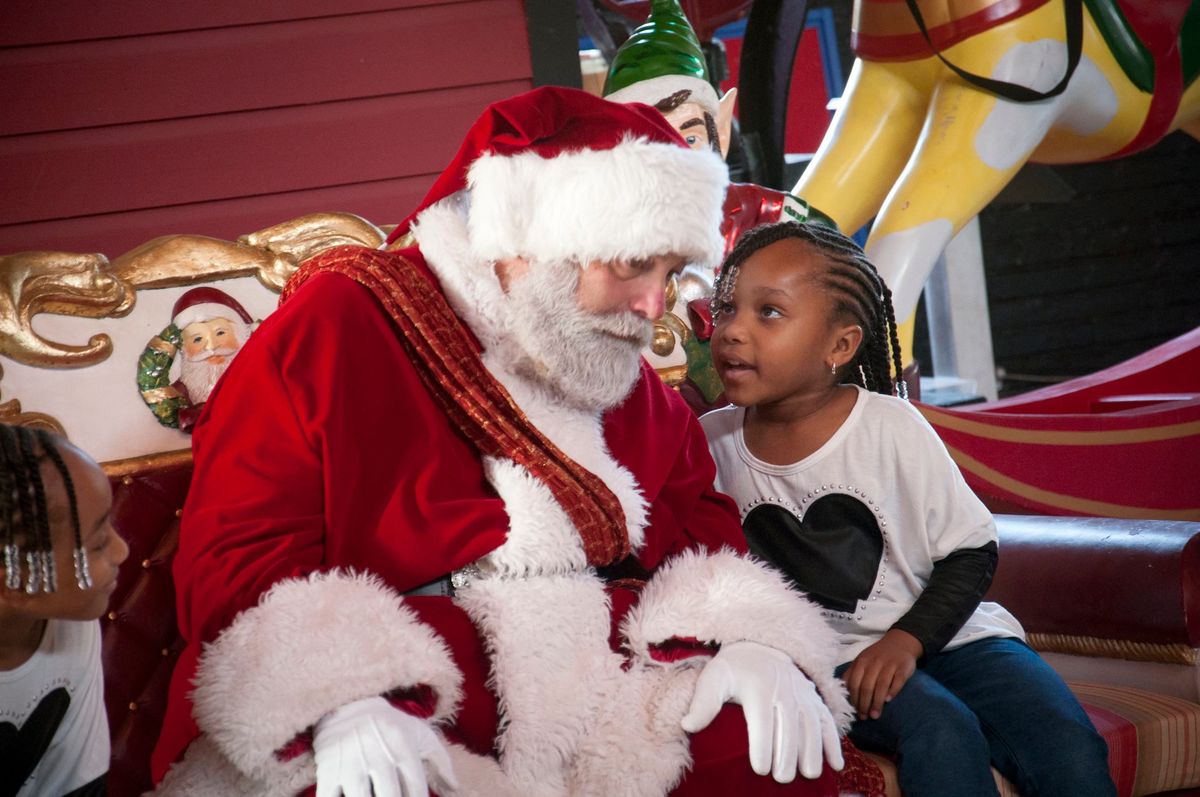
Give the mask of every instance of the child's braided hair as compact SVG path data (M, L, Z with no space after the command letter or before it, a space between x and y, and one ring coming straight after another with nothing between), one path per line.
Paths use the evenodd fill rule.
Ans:
M829 291L834 303L834 312L857 323L863 329L863 340L848 370L848 381L872 391L907 398L907 390L902 377L902 365L891 292L857 243L832 228L821 224L784 221L755 228L743 234L725 260L715 285L712 311L715 319L721 307L730 302L740 267L752 254L769 245L788 238L800 239L816 249L824 256L829 267L820 277L821 282Z
M4 588L23 589L28 593L53 592L57 589L57 577L46 495L39 465L48 458L62 478L67 496L74 535L74 560L76 581L82 590L92 586L82 542L82 532L73 480L52 435L46 430L0 424L0 539L3 543L5 575Z

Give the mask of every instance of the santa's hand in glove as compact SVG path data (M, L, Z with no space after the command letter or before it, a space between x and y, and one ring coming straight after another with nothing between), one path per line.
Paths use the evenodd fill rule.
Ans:
M686 732L695 733L708 726L727 701L741 704L747 725L750 763L754 771L761 775L771 774L778 783L790 783L798 772L807 779L820 777L826 759L835 771L844 766L839 735L834 719L811 680L798 669L789 656L773 648L748 640L724 645L701 671L688 712L680 723Z
M441 795L451 794L457 787L449 756L442 742L428 722L397 709L382 697L371 697L350 703L327 714L316 725L313 742L317 779L316 797L411 797L428 797L430 786Z

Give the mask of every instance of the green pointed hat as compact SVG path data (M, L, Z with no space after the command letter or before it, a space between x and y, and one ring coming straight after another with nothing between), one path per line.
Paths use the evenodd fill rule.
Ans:
M608 73L603 93L607 99L618 102L641 102L652 105L678 91L685 89L692 91L692 98L716 117L718 97L709 81L705 57L697 37L677 0L652 0L649 16L618 49Z

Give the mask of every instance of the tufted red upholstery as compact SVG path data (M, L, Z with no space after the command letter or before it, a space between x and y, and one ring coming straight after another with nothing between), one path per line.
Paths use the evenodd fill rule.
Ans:
M176 627L174 591L170 568L178 540L179 518L192 472L190 458L175 458L166 465L154 465L110 477L114 490L113 525L129 545L130 555L122 567L107 615L102 620L102 658L105 677L105 698L112 739L112 762L107 783L111 797L132 797L150 788L149 759L158 736L165 709L167 687L174 664L183 646Z

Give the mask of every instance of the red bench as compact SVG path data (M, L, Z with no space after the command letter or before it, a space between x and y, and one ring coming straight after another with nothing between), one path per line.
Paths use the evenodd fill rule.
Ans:
M1031 641L1070 682L1109 744L1120 795L1158 794L1189 788L1180 794L1200 794L1200 523L998 515L1002 555L989 598L1002 602L1024 623ZM181 644L176 627L170 566L191 471L187 453L107 466L114 486L114 523L132 549L103 625L106 698L114 746L109 791L115 797L139 794L149 787L149 760L163 716L167 683ZM877 759L894 786L894 772L889 762Z

